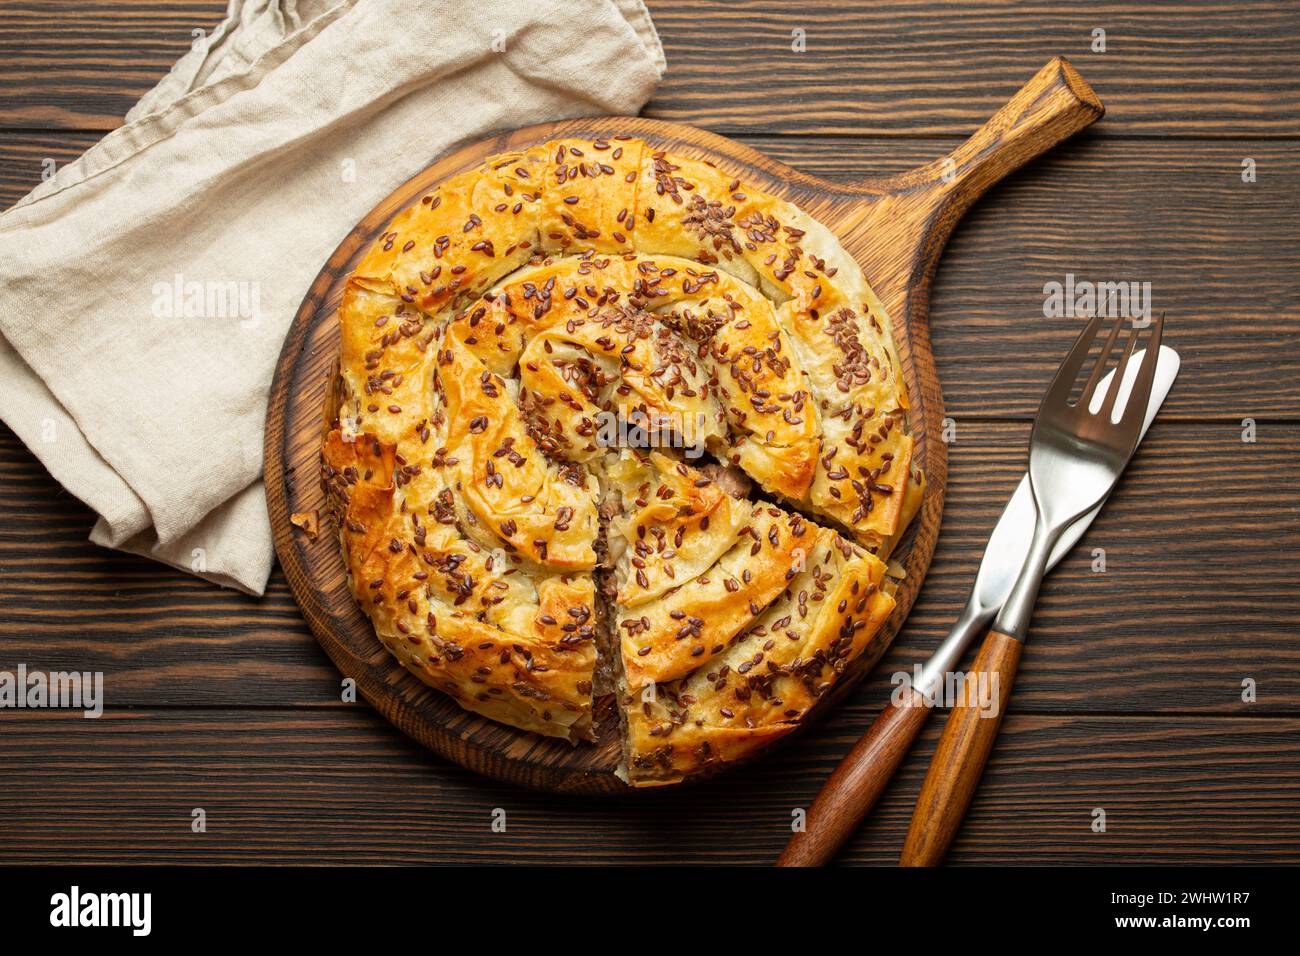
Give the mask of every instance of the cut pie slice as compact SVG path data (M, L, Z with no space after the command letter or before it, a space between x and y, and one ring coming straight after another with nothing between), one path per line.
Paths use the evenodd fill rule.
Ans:
M622 470L625 477L639 466L654 494L637 499L610 523L610 549L619 554L621 584L613 613L621 711L624 715L624 761L619 773L634 786L663 785L732 762L788 732L878 635L894 604L881 559L796 512L724 494L706 472L654 452ZM668 567L679 551L691 556L666 590L660 573L650 601L636 601L641 586L627 587L627 566ZM731 519L716 528L716 517Z
M878 650L893 602L883 563L920 506L925 478L914 468L906 389L888 318L853 259L826 228L800 209L713 166L629 137L561 140L503 154L441 183L392 220L349 276L339 308L342 359L322 451L323 475L351 590L382 643L408 671L470 710L513 727L575 742L595 738L596 697L617 690L626 759L622 774L634 787L666 784L734 762L791 730L861 656Z
M349 441L337 428L328 435L324 449L326 486L332 511L339 516L350 580L382 643L403 666L471 711L521 728L572 740L593 739L592 699L597 650L595 588L592 572L557 573L499 549L490 550L466 538L458 529L448 488L419 503L392 477L400 471L395 447L370 437Z

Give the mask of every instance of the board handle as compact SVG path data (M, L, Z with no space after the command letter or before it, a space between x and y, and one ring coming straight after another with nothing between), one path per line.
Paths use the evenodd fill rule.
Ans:
M1058 56L1049 61L1023 88L968 139L944 157L887 180L867 184L869 189L897 196L903 201L893 204L894 228L911 233L927 247L918 260L933 265L957 221L984 192L1010 173L1101 118L1105 108L1093 90L1066 59Z

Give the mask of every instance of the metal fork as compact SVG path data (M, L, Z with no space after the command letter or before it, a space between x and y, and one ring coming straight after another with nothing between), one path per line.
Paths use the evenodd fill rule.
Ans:
M1018 579L981 648L972 670L963 680L920 793L899 863L906 866L928 866L940 863L964 816L999 729L1046 564L1059 537L1073 522L1107 497L1128 463L1139 440L1152 385L1164 321L1163 313L1155 322L1127 401L1116 420L1115 403L1142 330L1134 324L1110 387L1098 403L1097 386L1103 378L1123 324L1122 316L1116 319L1077 401L1069 398L1104 320L1096 315L1083 330L1043 398L1030 439L1028 472L1037 516L1033 542Z

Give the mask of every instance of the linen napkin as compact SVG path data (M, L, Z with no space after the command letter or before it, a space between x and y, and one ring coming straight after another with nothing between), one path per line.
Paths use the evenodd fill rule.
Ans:
M666 65L654 25L640 0L231 0L227 18L210 36L196 36L193 48L128 114L124 124L0 216L0 415L65 487L99 514L90 540L153 558L249 593L264 592L274 550L260 476L266 397L285 331L312 279L346 233L382 198L453 145L495 130L581 115L636 113L651 94Z

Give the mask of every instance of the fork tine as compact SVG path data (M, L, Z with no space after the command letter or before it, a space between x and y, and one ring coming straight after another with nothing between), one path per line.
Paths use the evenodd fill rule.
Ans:
M1140 334L1140 330L1135 324L1131 329L1122 355L1116 366L1112 384L1098 413L1105 422L1110 423L1119 393Z
M1146 344L1146 352L1119 425L1137 435L1143 421L1148 404L1160 351L1163 325L1165 314L1162 312L1156 321L1151 335Z
M1104 373L1115 343L1122 325L1122 318L1114 323L1079 398L1079 405L1086 409L1091 403L1093 394ZM1113 385L1112 392L1118 389L1118 376L1112 378Z
M1044 396L1042 403L1044 408L1054 405L1066 405L1078 374L1091 349L1091 345L1097 334L1104 316L1099 314L1091 319L1080 334L1070 352L1061 365L1056 375Z

